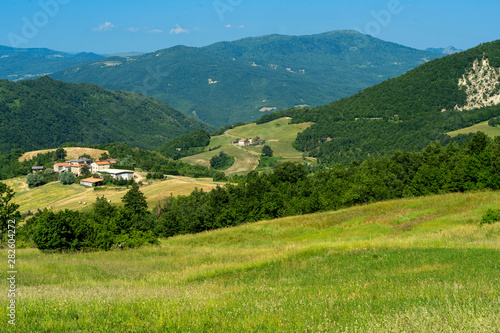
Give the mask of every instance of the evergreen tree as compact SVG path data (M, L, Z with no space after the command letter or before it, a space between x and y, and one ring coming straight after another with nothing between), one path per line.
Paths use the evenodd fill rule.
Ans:
M126 210L134 214L139 215L146 215L148 207L145 196L139 189L139 185L134 182L130 190L123 196L122 201Z
M15 193L9 186L4 183L0 182L0 229L2 232L6 230L8 226L8 220L20 220L21 216L18 210L19 205L11 202L14 197Z

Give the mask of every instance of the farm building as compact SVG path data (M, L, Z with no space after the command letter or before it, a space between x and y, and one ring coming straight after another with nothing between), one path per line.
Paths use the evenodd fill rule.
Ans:
M100 171L105 170L110 168L111 164L109 161L95 161L95 162L91 164L91 171L92 173L96 173Z
M129 170L109 169L105 169L107 170L101 170L97 172L103 175L105 174L109 174L115 179L120 179L129 180L134 178L134 172Z
M246 140L239 140L238 145L241 146L248 146L250 143L250 141L245 139Z
M43 166L33 166L32 169L32 173L41 172L45 169L44 168Z
M92 162L92 160L88 158L82 158L78 159L72 160L67 160L66 163L69 163L71 165L78 165L85 164L90 165Z
M92 177L90 178L82 179L80 182L81 185L92 187L93 186L98 186L102 185L102 182L103 180L99 178L92 178Z
M57 172L66 172L70 171L71 167L72 166L68 163L57 163L55 164L54 165L54 171Z

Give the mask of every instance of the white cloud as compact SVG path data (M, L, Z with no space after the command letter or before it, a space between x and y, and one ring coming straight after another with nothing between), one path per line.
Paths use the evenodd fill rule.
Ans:
M233 26L230 24L228 24L224 27L226 28L230 28Z
M140 31L140 29L132 27L128 27L130 28L125 29L125 31L132 32L134 33Z
M237 28L243 29L246 27L243 25L241 25Z
M116 26L109 22L105 22L97 27L92 29L94 32L105 32L113 30L117 27Z
M183 29L180 25L176 24L176 28L174 28L170 30L170 34L176 34L189 33L190 31L191 30Z
M159 29L151 29L147 30L144 30L147 32L153 34L159 33L163 33L163 31Z

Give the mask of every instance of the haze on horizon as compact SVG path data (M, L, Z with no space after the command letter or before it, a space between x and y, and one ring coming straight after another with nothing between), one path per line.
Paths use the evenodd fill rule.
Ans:
M83 2L72 0L24 0L5 3L0 14L0 45L27 48L43 47L66 52L93 52L103 54L134 51L149 52L177 45L205 46L215 42L272 34L301 35L315 34L335 30L355 30L385 40L420 49L452 46L462 49L468 49L481 43L498 39L500 3L495 0L480 0L472 3L464 0L435 2L428 0L360 0L354 5L351 1L339 0L330 1L312 0L307 2L295 0L286 1L278 0L208 0L174 1L147 0L139 2L128 0L87 1Z

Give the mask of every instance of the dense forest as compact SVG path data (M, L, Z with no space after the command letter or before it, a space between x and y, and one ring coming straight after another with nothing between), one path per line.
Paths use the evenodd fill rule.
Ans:
M263 116L257 123L262 123L286 116L292 117L293 124L310 121L317 123L299 134L294 144L295 148L308 153L328 165L339 163L347 165L352 161L361 161L369 157L387 156L399 149L406 150L421 149L431 142L438 140L444 145L451 140L445 133L481 122L500 115L500 105L465 111L454 110L456 105L460 107L466 104L467 95L465 91L459 88L458 82L464 74L471 70L475 60L488 59L492 67L500 68L500 41L484 44L467 51L431 61L399 77L388 80L378 85L369 88L355 95L321 107L286 110Z
M168 106L164 102L135 93L121 92L112 92L93 84L73 84L61 82L47 77L43 77L35 80L29 80L16 83L0 79L0 152L8 152L12 149L35 150L56 147L66 142L76 142L86 144L96 144L108 142L124 142L142 148L154 149L172 139L199 129L214 130L210 126L188 117Z
M352 162L349 167L338 166L310 175L303 165L286 162L278 166L272 173L264 174L252 172L238 184L231 183L208 192L196 190L188 196L166 197L148 212L145 207L142 195L135 186L130 196L137 199L130 199L123 209L108 205L104 199L98 200L90 213L65 212L53 213L49 211L39 212L26 223L27 232L22 233L25 241L40 244L39 238L52 240L54 225L69 225L64 229L72 232L64 238L75 242L66 242L64 246L54 245L41 249L80 248L109 248L119 245L113 242L119 239L123 246L135 246L147 242L154 243L158 237L168 237L179 234L193 233L262 220L338 209L355 205L391 199L446 193L489 189L500 190L500 137L491 140L482 132L472 136L461 146L453 142L443 147L437 142L429 145L422 151L397 151L391 157L370 158L362 163ZM103 245L99 242L93 243L96 239L106 239L105 234L112 240ZM102 223L89 222L93 219L107 221ZM73 224L72 220L88 222ZM95 239L87 242L86 238Z

